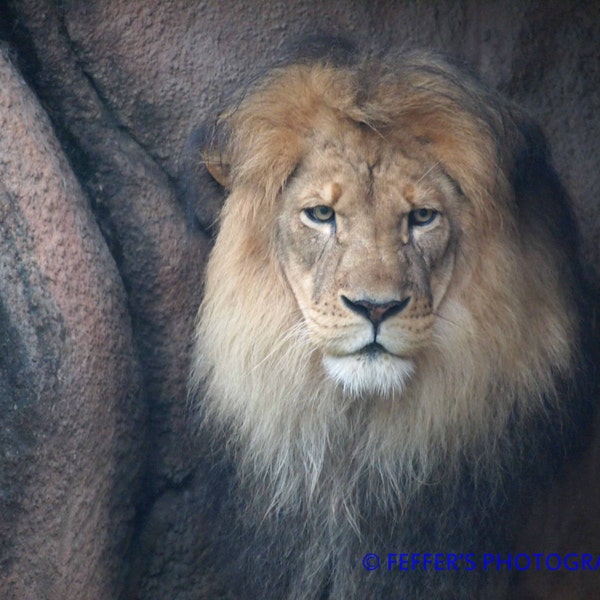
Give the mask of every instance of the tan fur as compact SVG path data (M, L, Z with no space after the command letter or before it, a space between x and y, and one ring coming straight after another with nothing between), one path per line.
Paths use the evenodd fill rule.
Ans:
M345 521L357 529L356 485L369 485L361 492L379 505L398 511L442 461L450 478L458 459L468 459L503 483L498 452L510 418L525 419L556 401L555 380L573 370L577 331L564 254L545 230L520 222L510 178L515 151L523 142L515 113L468 78L429 56L414 56L391 68L375 64L353 68L300 64L273 71L222 120L230 134L220 155L207 153L206 160L223 166L218 174L229 190L218 237L207 270L205 297L199 315L192 385L204 391L205 420L227 432L241 478L249 477L258 495L267 495L272 513L292 513L300 506L319 505L329 528ZM411 368L391 383L346 386L334 380L324 366L323 355L341 357L365 333L365 319L342 304L341 295L351 298L411 298L406 308L380 326L390 344ZM338 220L335 232L307 222L303 210L317 205L333 206ZM421 207L438 209L441 217L430 227L409 228L409 212Z

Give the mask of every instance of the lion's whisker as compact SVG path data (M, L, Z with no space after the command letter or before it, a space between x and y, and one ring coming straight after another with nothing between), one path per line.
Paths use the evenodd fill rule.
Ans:
M306 325L301 321L290 327L277 341L272 347L269 353L262 358L258 363L254 365L252 369L253 371L261 367L264 363L268 361L276 354L280 352L286 344L293 340L297 347L303 346L308 346L310 342L308 337L308 333L306 329Z
M437 318L441 320L451 324L456 327L463 330L466 329L461 325L451 319L448 318L435 311L433 311L433 315Z
M416 183L417 185L423 181L433 170L439 166L440 162L438 159L431 167L430 166L417 181Z

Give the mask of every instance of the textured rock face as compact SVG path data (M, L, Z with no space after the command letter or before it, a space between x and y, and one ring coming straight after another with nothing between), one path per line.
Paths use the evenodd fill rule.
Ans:
M211 551L202 542L214 509L205 502L203 469L186 434L185 405L190 333L201 292L202 270L209 247L208 235L189 227L176 193L182 149L192 128L206 120L226 95L271 63L287 40L315 31L347 33L364 42L438 48L469 62L487 81L529 109L545 128L559 173L573 197L582 232L585 267L592 283L600 282L600 119L600 9L596 2L380 2L309 0L251 2L136 0L93 1L9 0L0 6L0 450L0 596L8 598L213 598L219 595L218 576L203 569L203 557ZM599 521L594 455L572 469L567 484L556 489L531 526L522 546L529 552L595 552ZM591 574L578 571L541 579L527 571L519 582L536 598L586 598L595 596ZM197 219L206 226L216 218L219 200L208 187L197 205Z
M9 598L66 598L75 589L82 598L111 597L122 587L125 574L120 557L130 535L134 510L132 493L139 478L140 433L144 426L139 373L134 350L125 292L114 262L96 226L84 194L54 134L47 115L11 63L5 48L0 53L0 178L0 244L1 310L0 405L3 416L0 463L2 559L1 596Z

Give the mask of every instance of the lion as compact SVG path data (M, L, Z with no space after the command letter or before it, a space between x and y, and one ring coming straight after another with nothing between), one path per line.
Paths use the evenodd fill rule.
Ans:
M575 225L569 201L551 166L543 136L526 114L445 59L427 51L383 55L313 56L277 66L252 85L221 114L204 147L202 162L227 193L206 275L204 296L198 315L191 381L205 439L210 439L220 491L221 524L215 526L218 561L235 597L288 598L498 598L506 594L509 569L483 566L484 552L507 558L520 526L515 516L559 470L589 420L592 379Z

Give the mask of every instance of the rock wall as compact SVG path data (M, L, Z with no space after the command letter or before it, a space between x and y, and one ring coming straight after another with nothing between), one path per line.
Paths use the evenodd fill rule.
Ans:
M491 84L529 109L545 127L559 172L573 197L583 237L584 266L593 285L600 283L600 44L600 6L594 1L421 1L299 0L285 1L219 0L5 0L0 2L0 405L0 596L13 599L214 598L220 593L214 576L203 568L203 533L210 525L210 507L206 506L203 474L185 427L186 374L191 328L201 292L203 267L210 244L208 235L191 227L177 196L182 150L192 129L209 118L226 95L269 65L289 40L314 31L348 34L367 46L374 43L440 49L465 60ZM597 462L592 453L590 460L574 467L567 485L557 488L523 543L526 549L543 534L549 548L571 544L598 553ZM525 576L521 584L533 598L587 598L599 588L583 573L562 573L553 583ZM208 187L197 209L200 224L208 225L217 217L218 199Z

